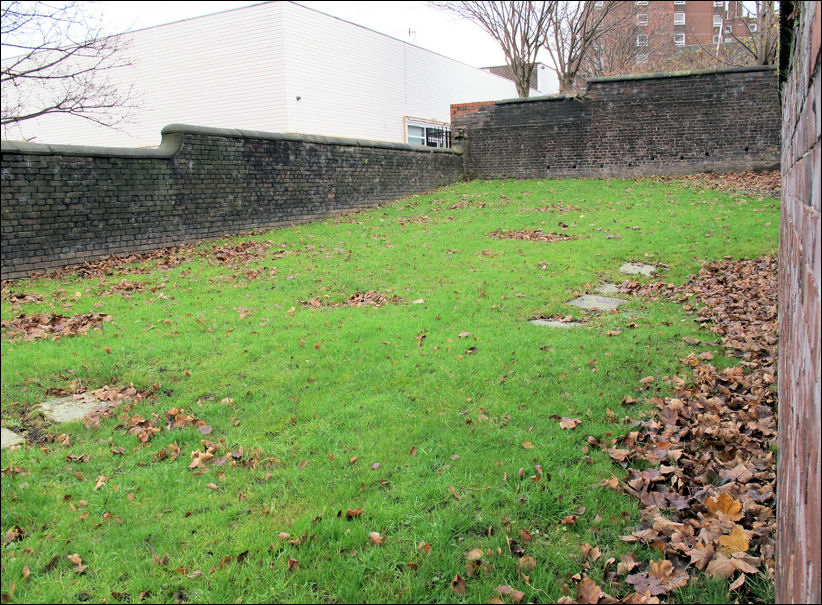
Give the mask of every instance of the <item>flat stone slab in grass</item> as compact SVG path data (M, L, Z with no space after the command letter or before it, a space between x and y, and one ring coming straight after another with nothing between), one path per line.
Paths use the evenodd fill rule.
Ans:
M617 285L612 283L606 283L595 288L596 292L603 295L614 295L619 293Z
M7 449L12 446L25 443L25 438L15 432L3 427L0 431L0 449Z
M39 406L42 410L49 421L56 423L64 423L80 420L90 412L97 408L105 408L110 406L110 403L102 401L88 394L79 394L47 401Z
M627 274L639 274L649 276L653 274L657 270L655 266L639 263L625 263L619 268L620 272Z
M570 328L585 325L581 322L572 321L568 322L565 322L557 320L537 319L533 319L528 322L534 325L546 327L557 328Z
M607 311L617 309L619 305L625 303L626 300L586 294L566 303L566 304L578 307L587 310L596 310Z

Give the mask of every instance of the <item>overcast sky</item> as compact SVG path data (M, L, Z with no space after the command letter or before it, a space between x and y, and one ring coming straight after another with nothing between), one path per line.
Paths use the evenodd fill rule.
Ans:
M351 1L300 1L302 5L417 45L476 67L505 64L504 56L496 42L479 27L419 1ZM246 1L197 1L193 2L157 1L105 1L92 4L92 10L102 10L109 34L153 26L259 3Z

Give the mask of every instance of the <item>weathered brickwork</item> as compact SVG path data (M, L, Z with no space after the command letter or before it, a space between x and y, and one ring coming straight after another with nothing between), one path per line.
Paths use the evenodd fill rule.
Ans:
M465 150L466 176L487 178L610 177L768 169L778 168L780 155L780 119L778 80L775 68L761 67L685 75L654 75L629 78L603 78L590 81L585 95L576 98L563 96L508 100L485 105L469 104L452 106L452 129L456 144Z
M820 41L822 37L819 3L796 2L800 12L789 75L783 89L782 211L780 241L779 290L779 439L777 505L777 560L776 603L819 603L822 598L822 549L820 507L820 339L820 172L822 165L820 135L822 116L820 112ZM793 7L783 3L782 10L789 15Z
M164 142L159 150L123 150L2 143L2 279L17 278L39 271L87 261L113 254L130 253L246 231L286 225L369 207L453 182L462 178L462 158L454 151L417 148L405 145L298 135L284 135L178 126L163 129Z

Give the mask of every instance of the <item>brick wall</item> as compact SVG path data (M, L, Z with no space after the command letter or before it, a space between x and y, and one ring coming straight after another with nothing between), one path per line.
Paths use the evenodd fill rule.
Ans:
M246 231L285 225L371 206L438 187L462 178L462 159L457 152L404 145L302 135L285 135L181 126L165 127L162 146L155 150L90 148L2 142L1 212L2 279L17 278L33 272L87 261L113 254L129 253Z
M601 78L590 81L584 97L562 96L507 100L473 107L453 106L452 129L455 144L464 148L466 173L470 177L497 178L604 177L768 169L779 167L780 146L778 77L775 68L761 67L692 74L635 76L628 78Z
M782 212L780 238L779 290L779 432L777 504L777 558L776 603L819 603L822 598L822 550L820 506L820 285L820 170L822 163L820 156L820 83L820 40L822 33L819 4L812 2L783 3L780 9L786 19L797 5L800 21L794 28L795 37L788 77L783 88ZM790 38L783 38L784 51L789 49Z

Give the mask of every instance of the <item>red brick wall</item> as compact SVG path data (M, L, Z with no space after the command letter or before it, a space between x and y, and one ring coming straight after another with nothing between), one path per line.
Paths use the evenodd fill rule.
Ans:
M478 102L458 104L453 104L450 106L451 120L452 123L456 119L479 111L481 106L494 105L495 101L486 101L484 102Z
M798 6L800 13L789 75L783 89L782 214L780 240L779 291L780 346L779 367L779 431L777 509L777 558L776 603L819 603L822 596L822 548L820 512L820 326L820 169L820 82L820 41L822 37L819 4L814 2L782 2L783 12Z

